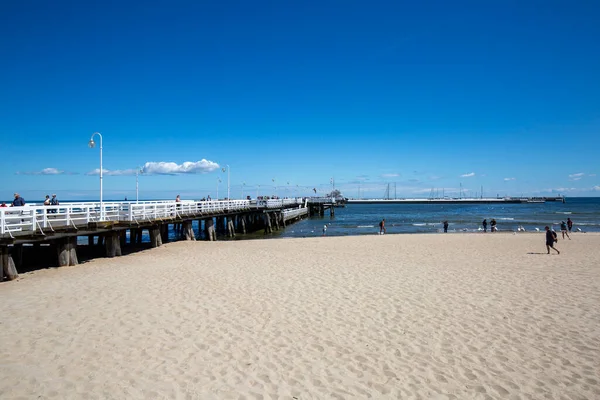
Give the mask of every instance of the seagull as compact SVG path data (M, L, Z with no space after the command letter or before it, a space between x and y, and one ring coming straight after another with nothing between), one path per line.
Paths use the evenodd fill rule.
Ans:
M581 228L577 228L578 233L579 232L582 232Z
M536 227L535 230L538 232L540 232L540 229Z

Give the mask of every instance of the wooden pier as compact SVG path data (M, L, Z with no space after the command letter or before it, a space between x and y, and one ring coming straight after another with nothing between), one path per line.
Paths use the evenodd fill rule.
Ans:
M237 235L264 230L265 235L283 228L288 224L311 215L315 210L322 216L326 207L333 211L332 199L314 198L290 198L292 199L204 201L163 201L66 203L56 206L30 205L20 207L0 208L0 280L18 278L17 271L23 261L23 244L34 251L43 243L56 249L58 266L77 265L78 238L87 237L87 245L102 249L106 257L121 256L123 246L141 244L143 232L148 232L151 247L157 247L168 241L168 233L172 228L182 240L196 240L197 236L193 229L193 221L206 240L215 241L219 236L232 238Z

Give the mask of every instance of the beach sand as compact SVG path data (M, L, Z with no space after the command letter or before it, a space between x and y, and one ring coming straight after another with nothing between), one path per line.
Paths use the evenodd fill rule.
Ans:
M600 234L573 234L573 240L557 242L562 255L546 255L543 234L461 234L397 235L216 242L179 242L113 259L96 259L75 267L42 270L21 275L20 280L0 284L0 399L156 399L314 399L319 398L526 399L599 399L600 391Z

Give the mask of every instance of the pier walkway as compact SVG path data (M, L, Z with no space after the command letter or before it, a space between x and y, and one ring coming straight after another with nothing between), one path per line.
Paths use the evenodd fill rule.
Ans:
M78 237L87 237L89 246L98 246L107 257L121 256L121 247L127 244L141 244L144 229L148 232L151 247L158 247L169 239L169 230L174 231L184 240L196 240L193 224L206 240L217 240L217 235L233 238L238 233L246 233L264 229L265 234L281 229L290 223L313 214L313 210L320 210L319 214L323 216L323 210L336 201L329 198L288 198L280 199L198 201L193 200L171 201L76 202L50 206L32 204L21 207L0 208L0 282L5 276L10 279L17 278L17 269L22 261L23 245L31 245L34 250L42 244L56 246L59 266L78 264L77 253Z

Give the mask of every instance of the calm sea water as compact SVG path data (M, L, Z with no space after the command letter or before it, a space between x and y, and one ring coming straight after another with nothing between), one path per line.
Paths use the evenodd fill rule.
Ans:
M322 235L323 227L326 223L328 236L339 236L373 234L379 232L378 223L382 218L386 218L386 228L388 233L435 233L440 231L444 220L449 221L449 232L478 231L484 218L489 221L495 217L499 231L516 231L518 226L522 226L528 231L535 231L535 227L543 231L545 225L554 226L554 230L559 230L561 221L565 221L569 217L574 221L574 229L578 228L587 232L600 232L600 198L567 198L566 203L559 202L516 204L463 205L459 204L438 205L434 204L377 204L363 205L353 204L335 210L335 217L313 217L288 226L285 230L277 234L278 237L301 237Z

